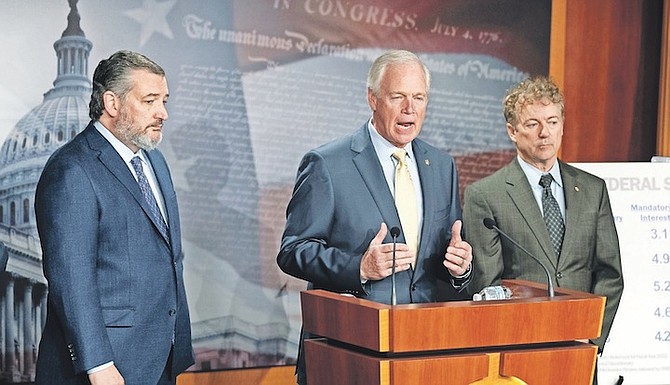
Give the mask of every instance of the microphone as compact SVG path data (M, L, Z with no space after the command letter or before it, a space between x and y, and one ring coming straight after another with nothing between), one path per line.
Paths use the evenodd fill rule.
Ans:
M391 305L397 305L396 292L396 279L395 275L396 265L396 242L397 238L400 234L400 229L395 226L390 229L390 234L393 240L392 263L393 263L392 268L392 277L391 300Z
M551 274L547 268L538 258L533 255L499 228L498 228L494 219L488 218L484 218L483 223L486 228L495 230L502 236L513 244L534 260L541 266L545 273L547 277L548 287L548 297L554 297L554 291L553 282L551 278Z

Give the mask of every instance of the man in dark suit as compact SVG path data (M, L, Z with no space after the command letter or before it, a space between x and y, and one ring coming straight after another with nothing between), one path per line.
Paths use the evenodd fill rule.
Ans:
M546 283L546 274L539 264L514 245L501 238L496 231L485 228L483 218L492 218L500 229L538 258L549 268L555 285L608 297L601 337L594 341L602 352L624 289L618 239L605 182L599 178L560 161L557 156L562 140L564 117L563 97L557 86L546 77L536 77L524 81L510 90L504 100L504 111L508 135L517 148L517 157L497 172L472 184L465 189L464 208L464 224L466 233L473 246L474 279L469 288L473 293L486 286L500 284L501 279L519 278ZM556 210L557 225L547 225L545 218ZM543 179L549 179L547 192L544 199ZM552 240L550 233L558 234Z
M7 264L9 255L9 251L8 249L3 242L0 242L0 273L4 272L6 269Z
M43 253L43 266L49 289L47 319L39 349L36 384L124 384L128 385L175 384L175 376L193 363L189 315L183 281L183 257L176 195L165 159L156 148L162 137L163 122L169 117L165 105L169 95L165 73L161 67L143 55L127 51L120 51L100 62L94 73L90 110L91 123L75 138L55 152L48 161L38 183L35 204L37 222Z
M396 267L397 303L444 301L461 298L470 276L471 246L460 238L461 216L456 168L452 157L418 138L426 112L430 82L430 72L415 54L407 51L394 50L384 53L371 66L368 77L368 103L373 112L370 120L350 135L339 139L308 152L300 164L293 194L287 209L287 220L277 261L282 271L310 282L308 287L352 294L361 298L384 303L391 303L392 239L389 230L397 227L402 230L397 240ZM303 357L301 353L297 369L299 384L306 384ZM399 179L409 180L410 188L401 190L413 196L400 198ZM411 203L411 215L406 215L405 203ZM409 170L409 178L396 174Z

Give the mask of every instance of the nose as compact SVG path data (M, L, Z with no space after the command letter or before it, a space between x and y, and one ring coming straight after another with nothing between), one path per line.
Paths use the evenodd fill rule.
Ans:
M156 118L161 120L164 121L168 119L168 114L166 106L164 103L161 103L156 113Z
M412 98L406 98L403 104L402 112L406 113L407 114L411 114L415 112L414 104Z

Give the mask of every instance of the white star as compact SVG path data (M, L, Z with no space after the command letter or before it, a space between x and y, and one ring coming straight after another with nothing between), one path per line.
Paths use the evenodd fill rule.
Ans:
M136 21L142 25L142 29L140 37L140 46L143 46L155 32L159 32L171 40L173 36L166 19L167 14L172 10L177 0L171 0L160 2L153 0L143 0L143 8L136 8L124 12L124 14Z

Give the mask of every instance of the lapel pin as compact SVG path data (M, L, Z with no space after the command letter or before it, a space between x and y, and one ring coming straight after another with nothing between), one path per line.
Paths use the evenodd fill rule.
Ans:
M424 161L425 165L429 166L430 165L430 161L429 159L425 159Z
M579 192L579 187L577 186L575 186L574 189L576 192Z

